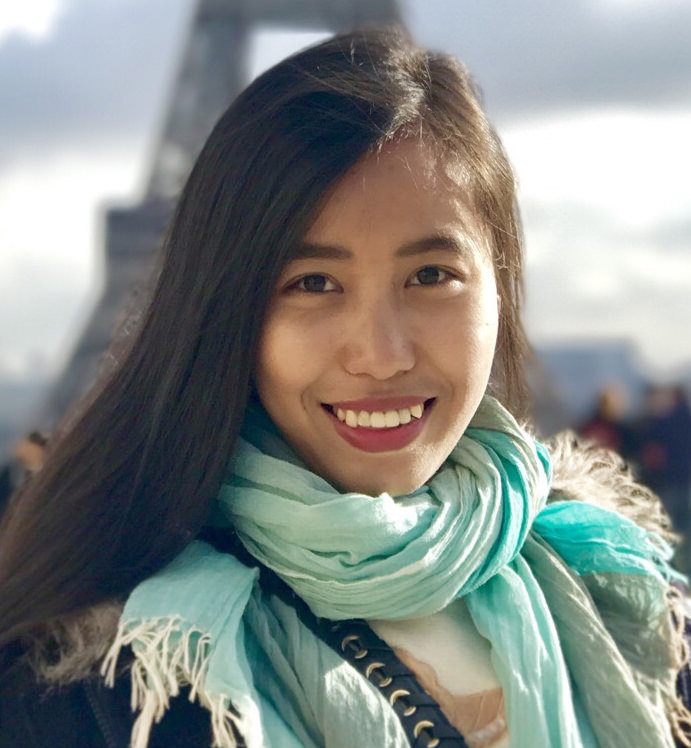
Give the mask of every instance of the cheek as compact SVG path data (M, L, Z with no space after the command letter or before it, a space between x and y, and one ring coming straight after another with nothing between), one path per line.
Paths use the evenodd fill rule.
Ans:
M258 392L267 410L271 411L271 400L285 400L288 396L305 389L318 378L326 351L326 341L310 326L282 315L275 315L267 320L259 344L255 375Z
M455 382L458 396L468 400L464 405L474 411L481 397L486 391L490 378L496 350L499 322L498 308L496 295L488 291L475 298L465 311L455 329L450 323L447 328L451 334L447 337L447 349L449 353L446 359L449 375ZM443 324L439 324L437 329L444 329Z
M491 292L491 287L486 291L480 290L470 298L464 300L460 308L450 309L445 318L438 315L433 328L450 364L460 363L464 373L472 375L475 371L479 376L493 360L496 346L499 323L498 304L496 294Z
M294 358L296 352L296 347L287 344L288 338L280 326L268 320L261 337L258 352L255 377L259 393L266 407L270 410L270 400L286 388L291 389L290 382L296 370Z
M499 326L499 299L495 292L489 292L485 295L482 316L478 321L476 329L476 340L478 364L482 366L484 379L483 388L487 385L496 350Z
M477 331L478 342L487 357L491 360L494 358L497 343L499 326L499 307L498 298L495 294L487 299L483 316L478 326Z
M498 333L501 302L494 279L492 277L486 279L478 296L478 300L476 305L477 315L475 323L479 340L487 347L495 348Z

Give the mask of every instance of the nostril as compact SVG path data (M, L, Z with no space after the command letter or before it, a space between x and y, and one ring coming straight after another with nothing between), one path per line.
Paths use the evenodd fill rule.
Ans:
M358 375L369 375L377 379L389 379L396 375L410 371L415 367L416 357L414 347L406 341L384 339L377 341L364 338L358 338L349 345L344 347L342 362L345 369L349 374Z

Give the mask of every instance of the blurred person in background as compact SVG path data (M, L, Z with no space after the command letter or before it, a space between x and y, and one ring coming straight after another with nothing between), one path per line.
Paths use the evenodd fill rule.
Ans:
M649 388L643 410L637 424L637 435L638 445L636 458L641 480L660 496L677 530L688 539L691 531L691 409L686 392L681 385L657 385ZM686 571L689 562L687 549Z
M16 443L11 457L0 470L0 515L3 513L13 493L20 488L22 484L39 470L43 463L45 450L47 442L47 437L44 433L37 431L32 431Z
M670 748L687 740L689 673L680 606L668 560L668 522L656 498L632 480L613 457L562 437L547 445L535 441L529 424L523 366L526 344L521 320L523 256L513 173L466 71L454 58L422 49L396 30L366 30L334 38L285 60L256 79L224 113L203 148L182 194L164 247L160 275L144 319L125 356L74 414L0 526L0 745L32 748L90 746L262 748L376 746L582 748Z
M578 428L579 434L584 438L593 441L602 447L616 452L626 459L630 457L633 451L633 437L632 428L627 419L627 400L625 391L618 385L610 385L602 390L597 397L597 402L593 411L590 415Z

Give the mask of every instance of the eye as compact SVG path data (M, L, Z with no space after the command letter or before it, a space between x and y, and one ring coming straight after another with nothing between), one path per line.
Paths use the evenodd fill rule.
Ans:
M449 280L451 277L451 273L436 266L425 266L414 273L410 281L410 285L434 285L442 283Z
M335 283L326 276L321 274L310 274L302 277L297 280L292 284L292 288L297 290L316 294L329 292L337 290Z

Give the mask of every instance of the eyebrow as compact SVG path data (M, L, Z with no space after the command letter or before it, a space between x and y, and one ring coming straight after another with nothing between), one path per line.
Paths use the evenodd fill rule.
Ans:
M408 257L423 254L434 251L444 251L465 257L474 250L475 242L465 241L453 234L439 233L417 239L398 248L395 254L400 257ZM294 251L291 256L291 260L312 259L331 259L344 260L352 258L353 252L340 245L323 244L312 242L302 242Z

